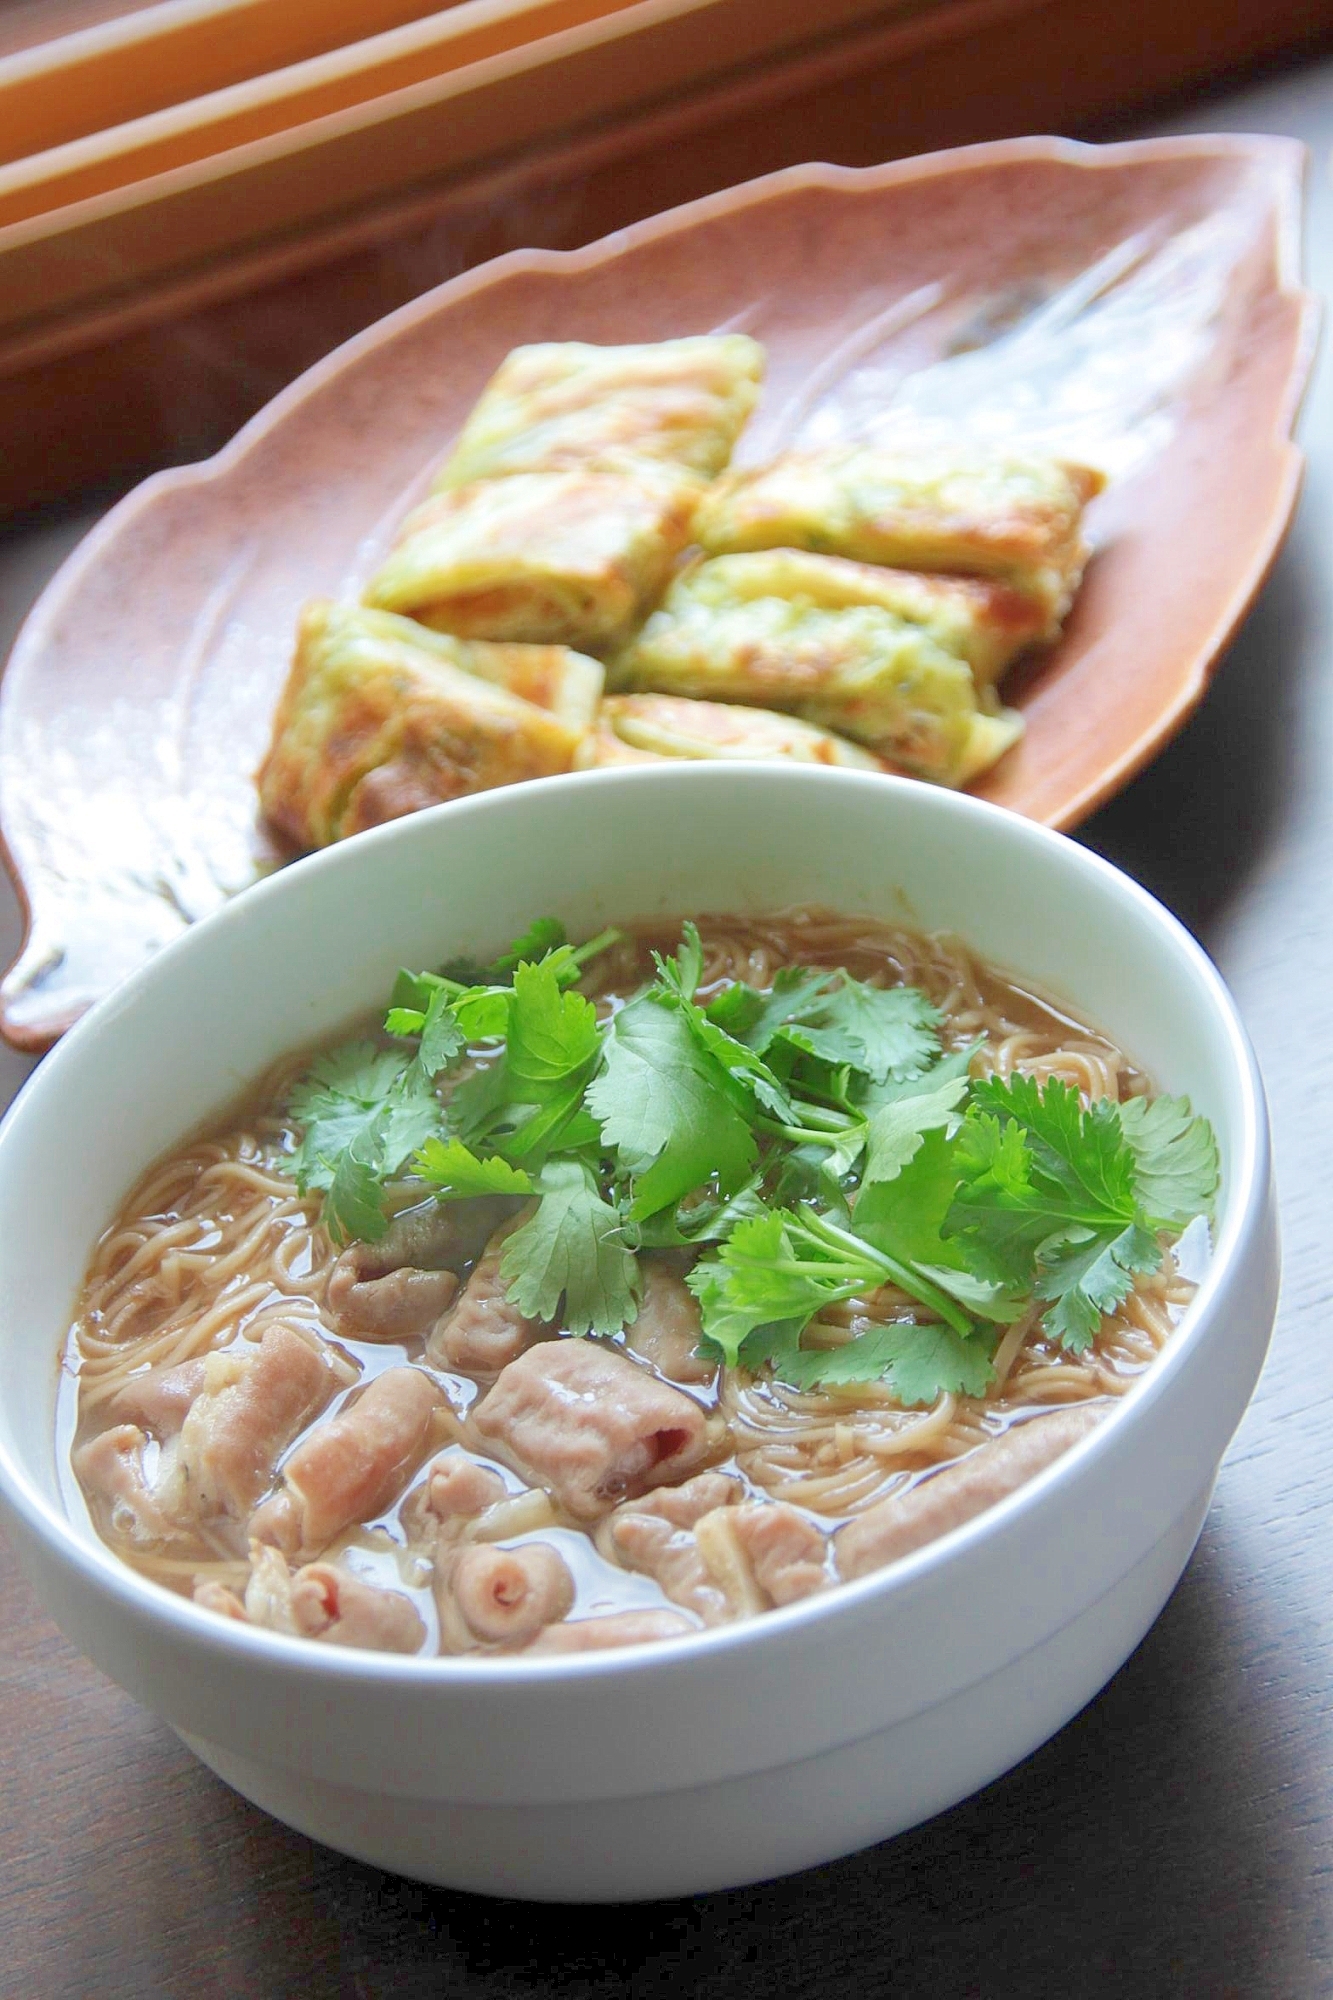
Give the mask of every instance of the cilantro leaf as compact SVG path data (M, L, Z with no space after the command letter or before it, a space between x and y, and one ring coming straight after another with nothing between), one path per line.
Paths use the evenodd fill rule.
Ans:
M505 1062L517 1098L524 1097L526 1087L534 1087L542 1093L590 1065L599 1048L599 1031L595 1008L591 1002L573 991L562 991L549 962L534 964L523 962L515 969Z
M636 1181L629 1215L639 1221L714 1179L724 1194L732 1191L747 1178L757 1159L756 1145L750 1127L729 1099L725 1077L711 1057L699 1048L680 1009L647 995L624 1006L615 1016L605 1042L602 1068L587 1091L587 1107L602 1126L603 1143L616 1152L621 1168Z
M780 1032L800 1049L834 1064L848 1064L881 1083L891 1075L906 1076L922 1069L938 1050L939 1013L919 990L908 986L877 988L842 974L835 985L791 1016Z
M521 964L540 961L557 948L566 944L567 936L564 925L557 919L549 917L539 917L509 946L493 960L487 970L496 983L513 974Z
M981 1260L1049 1303L1044 1324L1069 1350L1080 1353L1095 1337L1102 1315L1120 1306L1138 1275L1158 1268L1161 1248L1139 1197L1143 1174L1171 1203L1201 1177L1207 1158L1177 1110L1147 1129L1131 1118L1147 1164L1144 1170L1122 1124L1122 1107L1106 1099L1084 1107L1073 1088L1054 1078L1041 1087L1027 1076L977 1084L955 1148L960 1181L945 1224Z
M451 984L439 975L429 972L413 972L401 966L396 974L390 1002L391 1012L397 1010L414 1012L423 1017L434 993ZM419 1026L411 1032L419 1032Z
M744 1356L746 1365L752 1367L767 1357L766 1351L752 1358L753 1343L767 1335L779 1334L795 1344L810 1315L805 1311L789 1323L776 1327L762 1315L734 1301L729 1273L717 1258L698 1261L689 1273L686 1281L699 1304L705 1353L711 1345L728 1365L737 1365Z
M766 994L741 982L732 983L713 998L706 1011L710 1019L759 1054L764 1054L784 1024L801 1016L829 986L835 975L829 970L787 966L778 972L771 990Z
M703 958L701 941L697 927L688 920L682 924L681 940L674 959L665 960L655 951L653 957L658 973L659 982L672 991L684 1002L692 1002L702 974Z
M557 918L539 917L487 966L468 959L456 959L444 968L445 975L457 984L470 987L481 986L502 987L511 983L519 965L544 963L551 969L562 987L576 985L587 963L618 940L623 933L607 928L576 948L568 944L565 927Z
M901 1081L870 1116L866 1145L866 1161L862 1174L862 1187L895 1179L918 1152L926 1132L949 1126L968 1087L967 1067L970 1051L959 1051L957 1056L946 1058L921 1076Z
M501 1123L512 1101L504 1063L498 1060L478 1067L454 1087L448 1098L447 1114L449 1129L470 1146L475 1146Z
M427 972L415 974L400 968L384 1024L387 1033L403 1038L423 1037L422 1059L432 1075L446 1067L468 1042L503 1038L507 1030L511 994L507 989L474 984L469 987Z
M675 960L664 960L655 954L659 977L651 995L678 1007L693 1037L705 1055L713 1057L727 1077L740 1089L732 1094L739 1110L754 1105L784 1122L791 1122L797 1115L785 1089L764 1060L742 1040L733 1036L692 1000L702 969L702 952L696 928L687 923L681 950Z
M853 1206L853 1227L861 1238L939 1288L973 1314L1002 1323L1019 1316L1024 1297L995 1265L971 1244L942 1233L959 1184L957 1139L951 1140L941 1127L925 1131L914 1154L893 1179L862 1186Z
M716 1256L699 1262L685 1279L700 1304L704 1334L734 1365L742 1342L757 1329L778 1322L792 1322L798 1330L824 1305L837 1303L880 1281L882 1273L872 1264L832 1263L818 1245L811 1254L802 1254L793 1242L790 1216L780 1211L765 1211L739 1222Z
M1039 1176L1064 1190L1072 1206L1129 1219L1136 1203L1134 1155L1125 1142L1118 1106L1108 1099L1098 1099L1084 1109L1076 1089L1058 1078L1049 1078L1043 1087L1027 1075L1017 1074L1006 1081L994 1076L973 1085L973 1104L1022 1126Z
M1135 1275L1157 1269L1162 1254L1156 1236L1139 1223L1132 1223L1110 1238L1106 1231L1085 1231L1071 1237L1043 1261L1035 1285L1036 1296L1054 1302L1045 1316L1045 1325L1070 1352L1082 1353L1095 1337L1103 1315L1115 1311L1129 1294Z
M953 1156L958 1175L954 1195L940 1226L963 1241L974 1255L1019 1283L1029 1279L1038 1250L1049 1236L1076 1223L1067 1197L1060 1189L1034 1184L1035 1162L1023 1128L972 1110L968 1113L958 1135Z
M327 1176L323 1219L336 1243L352 1239L377 1241L387 1229L382 1196L383 1182L399 1172L410 1156L440 1124L440 1108L427 1080L415 1063L402 1073L378 1108L369 1114L340 1154L319 1164Z
M501 1276L510 1299L526 1317L553 1322L563 1312L563 1325L570 1333L616 1333L636 1318L640 1281L636 1259L626 1245L621 1212L601 1196L591 1171L577 1160L549 1161L538 1181L539 1202L534 1215L507 1239L501 1259Z
M452 1009L447 989L441 988L433 994L423 1019L418 1059L426 1076L432 1078L449 1067L466 1046L466 1038Z
M445 1140L437 1137L428 1140L416 1155L413 1164L417 1173L436 1187L442 1198L465 1198L482 1195L527 1193L531 1191L533 1181L525 1171L513 1167L498 1157L480 1158L455 1137Z
M849 1341L829 1349L780 1348L773 1356L775 1376L802 1390L883 1380L904 1407L934 1404L946 1392L983 1396L993 1373L987 1345L977 1337L963 1337L945 1323L901 1321L875 1327Z
M686 1278L700 1303L705 1334L734 1363L741 1342L760 1327L788 1321L800 1327L825 1306L840 1303L892 1280L964 1335L972 1330L970 1321L946 1295L920 1271L902 1263L808 1206L794 1213L771 1209L739 1222L715 1256L701 1261Z
M301 1192L325 1191L324 1219L336 1241L377 1239L384 1231L381 1183L399 1172L411 1155L442 1127L442 1108L421 1065L397 1051L378 1050L372 1043L358 1041L318 1059L290 1096L290 1112L306 1128L292 1166Z
M466 1032L494 1025L489 1010L503 1004L506 1038L501 1060L482 1066L456 1087L449 1101L449 1122L455 1135L474 1148L481 1140L511 1161L536 1165L553 1150L572 1150L601 1141L599 1126L582 1108L584 1090L601 1046L601 1032L592 1002L563 988L550 958L538 963L520 962L511 989L478 989L454 1005Z
M516 1161L525 1161L534 1167L554 1151L577 1151L600 1142L600 1127L582 1105L583 1086L581 1077L577 1077L545 1103L524 1116L510 1130L492 1135L497 1150Z
M632 1238L636 1248L684 1247L725 1239L738 1222L766 1212L758 1191L760 1176L756 1175L730 1196L679 1203L631 1225Z
M396 1175L426 1140L440 1131L443 1123L442 1108L427 1076L418 1063L412 1063L389 1092L376 1115L376 1140L380 1173L387 1178Z
M922 993L913 987L875 987L837 971L798 967L781 970L767 995L738 982L715 997L706 1011L711 1021L762 1055L780 1040L798 1054L810 1055L834 1066L848 1065L881 1083L891 1076L905 1076L921 1070L938 1050L939 1014Z
M353 1141L338 1157L329 1177L322 1213L324 1222L335 1244L341 1245L352 1239L375 1242L387 1232L388 1223L383 1211L381 1183L375 1159L358 1156L359 1141ZM373 1148L373 1139L367 1144Z
M400 1051L382 1049L372 1042L361 1040L343 1045L316 1059L292 1091L289 1101L290 1114L305 1130L292 1167L301 1193L330 1186L338 1157L352 1142L407 1067L409 1058Z
M1215 1136L1206 1118L1193 1116L1187 1097L1161 1097L1151 1100L1133 1097L1118 1106L1122 1131L1134 1157L1136 1191L1144 1209L1160 1228L1180 1229L1200 1214L1209 1214L1218 1186L1219 1162Z

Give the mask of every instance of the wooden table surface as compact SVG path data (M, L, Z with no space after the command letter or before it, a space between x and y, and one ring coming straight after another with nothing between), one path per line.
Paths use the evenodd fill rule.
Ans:
M1198 716L1163 758L1083 834L1162 897L1203 940L1228 977L1257 1046L1273 1106L1285 1247L1285 1289L1269 1365L1222 1472L1212 1512L1186 1576L1153 1631L1101 1696L1050 1744L984 1792L920 1829L845 1861L757 1889L635 1908L561 1911L427 1890L343 1859L266 1818L199 1767L171 1733L105 1681L59 1637L0 1548L0 1995L46 1996L425 1995L481 2000L526 1996L838 1996L887 1993L987 2000L1173 1995L1298 2000L1333 1994L1333 1389L1328 1324L1333 1312L1329 1179L1333 1129L1333 371L1326 356L1304 410L1310 475L1299 518L1277 570ZM1153 125L1152 130L1256 130L1297 135L1311 147L1308 280L1333 302L1333 64L1323 61ZM28 521L0 545L0 651L39 587L101 508ZM29 1065L2 1051L0 1089L7 1101ZM0 951L8 958L18 919L0 886Z

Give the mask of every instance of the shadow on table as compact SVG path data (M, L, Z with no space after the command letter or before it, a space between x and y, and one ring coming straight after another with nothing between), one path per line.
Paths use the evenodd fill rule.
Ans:
M249 1881L253 1931L230 1930L230 1990L285 1994L504 1996L602 2000L602 1996L840 2000L887 1992L985 2000L1183 1992L1291 2000L1317 1992L1318 1908L1290 1908L1295 1856L1283 1852L1273 1821L1295 1827L1318 1815L1317 1775L1299 1766L1295 1741L1264 1708L1262 1660L1268 1641L1228 1586L1228 1565L1205 1539L1177 1596L1136 1654L1094 1704L1018 1770L930 1824L847 1860L757 1888L669 1903L567 1910L435 1891L339 1859L234 1803L210 1797L209 1812L235 1821L215 1830L233 1851L227 1873ZM273 1958L277 1938L291 1939L291 1955Z
M1297 523L1291 542L1242 632L1221 665L1205 702L1166 751L1129 788L1080 829L1079 838L1141 881L1203 939L1254 871L1265 867L1282 847L1313 749L1308 725L1320 699L1301 688L1302 676L1318 672L1320 649L1314 638L1316 592L1309 586L1313 564L1327 560Z

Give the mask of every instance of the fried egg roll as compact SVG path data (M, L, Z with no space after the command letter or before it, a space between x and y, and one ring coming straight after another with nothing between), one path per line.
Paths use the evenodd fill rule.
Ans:
M658 694L611 696L602 703L597 730L585 740L577 761L582 769L670 759L698 759L754 761L794 761L881 772L886 768L881 759L825 729L766 709L714 703Z
M782 710L866 746L897 769L950 786L962 785L993 761L1022 733L1017 716L984 712L967 662L945 651L922 626L909 623L878 604L862 602L828 609L806 595L750 595L735 588L724 563L703 561L682 571L634 643L613 661L610 680L617 690L651 691Z
M271 823L300 847L317 847L424 806L500 785L570 770L589 727L600 690L602 671L597 663L561 648L470 644L439 635L391 615L317 600L300 617L296 655L276 713L272 743L259 773L260 800Z
M1046 607L1031 596L997 579L903 571L795 549L776 549L716 558L691 570L690 597L701 606L716 603L726 606L772 596L813 609L839 611L861 606L877 607L905 625L919 628L944 651L966 662L978 687L994 684L1019 653L1042 636L1046 625Z
M561 644L599 650L621 642L657 596L688 537L701 489L692 474L647 464L631 475L583 470L518 474L441 491L407 518L397 544L363 595L367 606L408 615L430 627L466 638Z
M706 495L696 516L695 537L711 555L777 548L805 549L858 561L920 570L998 577L1037 600L1045 611L1044 637L1054 637L1076 590L1089 552L1081 532L1082 510L1105 482L1101 474L1087 467L1041 457L997 452L915 452L851 447L784 455L766 467L725 475Z
M737 438L757 400L764 364L764 348L746 335L694 336L650 344L604 346L575 342L521 346L511 352L483 392L435 484L440 489L515 473L569 469L624 469L643 459L665 461L711 479L727 465Z

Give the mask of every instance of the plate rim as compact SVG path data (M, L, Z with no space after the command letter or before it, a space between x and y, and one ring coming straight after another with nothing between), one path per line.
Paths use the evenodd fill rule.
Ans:
M572 249L517 248L453 275L349 336L278 391L212 455L151 473L111 506L57 568L23 617L0 672L0 727L8 719L14 670L40 657L48 628L65 610L86 576L161 496L222 481L285 419L360 358L458 301L525 273L560 275L594 268L627 252L727 214L809 189L852 195L1014 162L1051 162L1088 173L1185 158L1247 160L1267 170L1274 223L1274 296L1291 303L1297 313L1291 357L1271 439L1284 478L1247 568L1231 591L1176 697L1119 757L1043 823L1065 833L1075 828L1126 785L1178 731L1205 696L1223 653L1270 574L1292 522L1303 483L1306 455L1293 436L1318 350L1323 300L1302 282L1303 195L1311 151L1302 141L1280 134L1223 132L1170 135L1100 143L1047 134L988 140L857 168L819 160L797 163L675 205ZM33 945L34 917L28 883L10 844L4 802L0 797L0 861L16 895L21 923L20 942L0 984L0 1039L22 1053L41 1055L88 1009L87 1004L54 1005L42 1020L15 1021L10 1010L10 983ZM968 790L986 799L985 785Z

